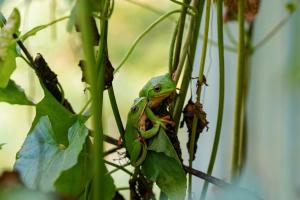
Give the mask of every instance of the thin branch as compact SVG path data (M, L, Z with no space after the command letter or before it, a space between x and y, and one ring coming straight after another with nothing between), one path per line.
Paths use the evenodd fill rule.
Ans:
M280 21L265 37L255 45L254 44L253 51L258 49L268 42L271 39L275 36L278 31L282 29L282 28L288 21L290 17L290 16L291 15L287 16Z
M247 189L239 187L233 184L227 182L215 177L207 175L207 174L201 171L191 168L190 168L187 166L183 166L186 172L191 174L208 182L217 186L222 189L226 190L237 191L243 192L246 196L247 193L247 197L249 194L249 197L253 197L253 199L262 200L263 200L262 198L257 195L257 194Z
M125 132L122 122L120 115L120 114L117 104L113 88L113 86L111 86L108 90L109 97L111 105L115 119L119 132L122 138L123 137L124 137Z
M224 52L223 29L223 7L222 0L217 0L217 17L218 29L219 59L219 96L218 111L217 122L214 141L211 154L208 169L206 174L211 175L213 170L216 158L219 145L220 138L223 118L224 100L225 80ZM201 194L201 198L199 199L205 199L208 187L208 183L207 180L204 184Z
M111 149L104 152L103 155L104 157L116 152L118 150L122 148L123 147L117 146L119 147L115 147Z
M177 34L175 47L174 58L172 65L172 74L175 70L176 71L179 61L181 49L182 42L185 25L187 11L187 7L183 5L182 8L180 17L178 27L178 32ZM190 0L184 0L183 3L184 4L189 4L190 2Z
M128 170L124 167L116 164L112 162L105 160L104 159L104 163L105 163L114 167L116 167L116 168L125 172L131 176L134 174Z
M206 54L208 41L208 37L210 21L211 5L211 1L209 0L207 2L206 0L205 17L204 37L203 40L202 51L200 62L200 66L198 78L198 82L199 84L197 90L197 102L200 102L201 93L203 82L204 70L206 58ZM195 148L195 142L197 127L198 123L198 119L196 115L194 115L192 126L191 143L190 141L189 152L189 167L192 168L194 150ZM190 174L188 177L189 182L188 187L188 191L189 199L191 199L192 189L192 177Z
M245 2L243 1L238 1L238 7L239 5L238 14L239 35L238 48L237 74L236 91L235 103L234 124L234 136L233 147L232 164L231 175L232 179L238 177L239 173L239 161L241 150L240 142L242 130L241 129L242 108L243 84L243 69L245 62L244 58L245 54L245 39L244 14Z

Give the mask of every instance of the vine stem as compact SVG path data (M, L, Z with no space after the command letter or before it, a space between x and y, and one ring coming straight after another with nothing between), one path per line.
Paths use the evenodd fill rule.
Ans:
M181 49L183 35L185 24L186 17L187 11L188 8L186 6L182 5L182 8L180 18L178 23L178 27L176 37L175 49L174 56L174 60L173 60L171 73L172 73L176 70L179 60ZM183 3L184 4L189 4L190 2L190 0L184 0Z
M206 174L211 175L213 170L216 158L219 145L220 138L223 118L224 100L225 89L224 84L225 86L225 72L224 55L224 51L223 30L223 7L222 0L217 0L217 22L218 26L217 31L218 31L219 59L219 96L218 111L217 122L214 140L211 154L208 169ZM202 190L200 200L204 200L206 196L208 187L208 183L206 180L205 182Z
M238 24L239 28L238 45L238 59L237 64L238 62L237 71L237 76L235 104L234 123L233 144L232 161L231 178L232 180L238 176L239 174L239 161L241 150L240 142L242 130L241 129L242 112L243 82L243 69L245 62L244 63L245 47L245 40L244 17L244 13L245 1L241 0L238 3Z
M178 9L175 10L171 11L165 14L160 17L155 21L148 27L147 27L145 31L140 34L133 43L129 50L121 61L120 63L114 72L114 74L118 72L119 70L127 60L132 53L135 48L141 39L145 36L158 24L171 15L175 13L178 13L182 11Z
M113 86L112 86L108 89L108 93L112 109L115 119L119 132L122 138L124 138L125 131L124 128L121 118L119 110L117 104L114 92Z
M184 73L183 75L178 98L176 100L173 113L173 120L174 118L176 132L178 132L178 128L181 115L185 99L189 84L193 68L193 64L198 40L200 27L204 5L204 0L195 0L193 4L193 6L198 9L197 10L196 16L191 19L189 30L188 34L191 34L191 41L190 43L187 51L189 56L187 56ZM185 57L180 58L185 60Z
M265 44L275 35L276 35L277 32L282 29L282 28L288 21L290 17L290 15L289 15L285 17L268 33L261 41L259 41L253 48L253 50L259 49L261 47Z
M204 69L205 65L206 56L208 40L209 27L210 23L211 0L207 0L209 1L206 1L205 16L205 24L203 42L201 57L200 64L199 75L199 79L198 77L199 84L197 90L197 102L200 102L201 90L202 86ZM192 168L193 159L193 155L195 144L195 140L197 127L198 119L196 115L195 114L193 120L192 129L191 140L189 148L189 167ZM192 176L193 175L189 174L188 179L188 191L189 199L191 199L192 185Z
M103 135L102 114L103 102L104 80L104 69L105 61L104 57L106 54L106 45L108 26L108 22L104 17L100 19L101 37L99 43L97 60L95 57L93 43L93 36L89 19L93 15L86 1L81 0L79 3L79 12L80 16L79 21L82 28L82 43L83 49L87 64L87 74L90 81L92 101L92 108L93 114L92 121L94 129L93 136L94 134L93 157L93 172L94 176L93 187L93 199L98 200L104 199L104 192L105 184L103 183L104 177L103 145ZM100 4L102 15L105 16L109 7L109 1L103 0L99 2Z

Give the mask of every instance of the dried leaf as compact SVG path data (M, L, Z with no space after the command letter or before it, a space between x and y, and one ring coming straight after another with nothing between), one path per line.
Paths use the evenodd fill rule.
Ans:
M195 103L190 99L185 107L183 111L183 120L181 123L180 127L183 127L184 123L185 123L188 129L188 138L187 149L190 149L190 145L192 132L192 128L193 120L195 115L197 116L198 120L196 131L195 139L195 143L193 155L193 160L195 159L195 155L197 150L197 142L201 133L202 133L205 127L208 129L208 123L209 123L206 118L206 114L203 109L203 105L199 102Z

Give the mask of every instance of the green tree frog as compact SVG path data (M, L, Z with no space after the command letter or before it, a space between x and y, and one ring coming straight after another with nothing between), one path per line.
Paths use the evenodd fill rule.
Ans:
M124 139L125 141L125 146L128 152L130 157L131 163L134 167L141 165L144 160L145 160L147 152L147 145L145 140L150 138L154 136L158 133L160 127L166 128L165 126L158 117L157 118L147 105L148 101L146 97L141 97L136 99L128 114L127 118L127 122L126 126ZM146 123L147 118L153 123L153 127L146 131Z
M175 92L176 88L176 83L168 73L167 74L159 76L157 76L148 81L146 84L142 89L139 94L140 97L147 97L148 101L149 101L148 106L151 108L155 108L159 106L165 98L169 97L171 94Z

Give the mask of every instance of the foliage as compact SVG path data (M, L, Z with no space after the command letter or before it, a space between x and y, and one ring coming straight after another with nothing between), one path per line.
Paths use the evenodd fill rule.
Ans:
M16 66L16 43L14 40L13 34L17 33L19 29L20 23L20 14L18 10L14 9L9 17L5 26L1 29L0 34L0 45L1 43L0 50L0 78L1 76L0 83L0 88L5 88L8 84L11 75L14 70L15 70Z
M33 105L33 101L32 103L26 96L23 89L18 86L13 80L9 80L8 85L4 88L0 88L0 102L6 102L11 104L28 105Z
M109 58L108 42L110 19L114 14L114 1L77 0L69 11L71 15L53 20L46 24L37 26L22 34L19 31L21 20L20 12L15 7L7 20L0 11L0 102L30 106L34 106L36 113L32 125L20 150L17 155L13 173L20 173L20 178L14 186L4 185L0 178L0 195L0 199L55 199L61 195L77 199L124 199L119 190L130 190L131 199L153 198L153 184L156 183L161 193L160 199L166 198L178 200L184 200L187 192L189 199L192 199L192 174L206 180L202 190L201 199L205 199L209 181L222 188L236 188L233 185L211 176L217 154L223 122L225 73L224 51L229 48L237 51L238 60L235 111L232 174L233 180L238 179L245 166L245 162L248 130L247 125L247 102L252 54L275 34L288 18L286 18L270 33L257 44L253 44L253 29L259 9L260 1L224 1L225 14L223 19L223 1L217 0L217 19L218 41L210 41L208 35L211 23L211 1L197 0L170 1L177 8L162 14L137 37L115 70ZM151 104L148 98L148 92L144 94L146 101L145 107L134 127L139 131L134 141L142 143L147 152L141 165L129 170L126 166L107 161L105 156L126 146L104 133L103 122L104 90L108 90L110 101L120 136L124 137L124 133L131 134L128 129L124 130L113 88L114 75L126 62L140 41L163 21L175 16L179 18L174 18L176 23L170 48L168 77L172 77L174 83L179 85L179 92L155 97L158 105ZM29 40L41 31L68 18L68 32L74 28L80 35L83 58L78 58L83 73L82 78L86 85L90 98L80 112L76 113L66 98L63 88L58 79L41 54L34 59L24 44L24 40ZM202 87L206 83L205 72L206 51L208 43L217 44L219 52L219 91L218 114L214 141L207 174L198 171L192 168L193 160L197 158L197 144L200 134L208 124L209 117L204 110L200 101ZM45 95L40 102L35 103L28 99L23 89L10 78L16 67L16 57L21 57L35 73ZM188 138L189 166L184 166L181 156L181 148L178 138L179 121L182 116L188 129ZM229 21L239 24L239 40L232 39L235 48L225 46L223 40L223 22ZM183 110L193 71L196 66L200 68L197 83L195 104L191 99ZM111 174L119 169L130 175L129 187L117 188ZM200 66L195 61L201 24L205 25L201 53ZM150 138L139 136L140 131L146 132L159 126L155 135ZM129 0L128 1L156 13L161 13L154 8ZM296 11L296 5L289 2L286 6L289 15ZM104 142L117 146L107 152L103 152ZM90 117L92 122L92 128L88 129L86 124ZM113 171L108 171L107 164L116 167ZM162 87L158 85L153 91L160 91ZM202 20L202 15L205 7L205 20ZM81 114L88 110L90 114L86 116ZM138 150L134 155L143 154ZM0 150L4 144L0 143Z

